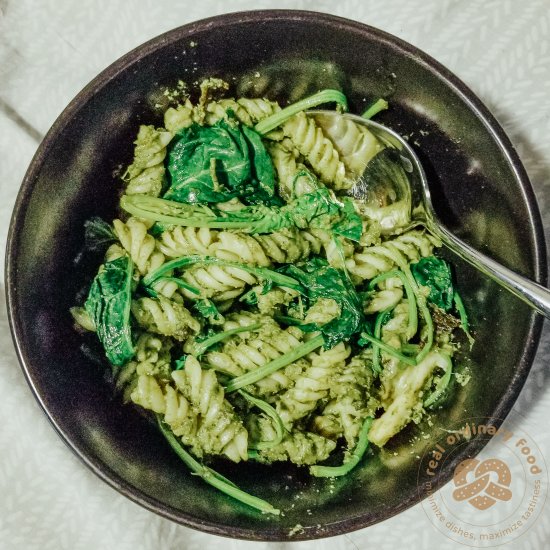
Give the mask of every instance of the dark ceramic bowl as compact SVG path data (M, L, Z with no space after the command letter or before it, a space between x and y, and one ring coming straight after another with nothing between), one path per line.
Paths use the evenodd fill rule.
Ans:
M84 89L59 117L39 148L26 175L14 211L7 248L7 296L12 331L23 370L37 399L62 439L101 478L134 501L170 519L210 533L257 540L285 540L297 522L304 527L292 540L336 535L373 524L405 510L419 500L417 459L439 436L442 429L467 417L491 417L498 425L511 408L527 376L539 338L541 320L522 303L456 259L458 279L477 337L474 349L459 360L472 368L472 381L465 389L457 388L454 398L432 428L424 427L428 439L411 440L417 430L411 427L391 442L391 452L376 453L346 477L331 484L324 479L312 479L303 471L288 466L220 465L220 470L244 489L267 500L286 512L282 518L263 517L226 497L190 474L170 449L154 425L115 398L104 379L104 371L81 350L82 337L74 332L69 310L84 279L89 280L95 267L75 259L83 245L83 221L96 214L111 220L116 212L118 185L112 171L131 160L133 139L140 123L159 123L160 87L212 75L227 79L240 94L266 95L285 103L326 87L342 89L350 100L351 112L360 112L371 98L387 97L392 107L377 119L409 137L425 166L441 217L469 242L506 265L542 283L546 282L546 263L540 219L531 186L512 145L490 113L465 85L430 57L397 38L358 23L326 15L295 11L263 11L225 15L184 26L144 44L109 67ZM433 487L446 483L459 460L477 453L485 442L474 438L439 472Z

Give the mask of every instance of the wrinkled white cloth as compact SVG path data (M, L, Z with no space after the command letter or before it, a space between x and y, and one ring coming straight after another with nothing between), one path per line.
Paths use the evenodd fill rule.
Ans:
M375 0L314 1L226 0L195 2L160 0L97 0L91 3L74 0L0 0L0 242L4 250L11 210L23 176L43 134L82 87L119 56L147 40L178 25L217 14L248 9L289 8L322 11L364 22L399 36L432 55L465 81L495 114L514 143L532 181L544 219L546 237L550 230L550 65L550 12L548 0ZM101 549L136 550L225 548L246 549L288 548L325 550L376 548L444 549L461 547L433 529L419 505L376 526L340 537L312 542L263 544L222 539L176 525L132 503L95 477L66 447L48 423L31 394L16 360L3 303L0 315L0 549L91 550ZM546 458L550 458L550 439L545 434L550 413L550 332L546 330L532 371L514 410L522 414L521 426L534 435ZM550 510L548 506L536 524L510 547L521 549L547 549L550 538ZM4 301L3 268L0 299Z

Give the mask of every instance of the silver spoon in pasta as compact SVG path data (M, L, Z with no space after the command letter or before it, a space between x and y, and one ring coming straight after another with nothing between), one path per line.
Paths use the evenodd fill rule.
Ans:
M452 233L439 219L434 209L426 175L417 156L408 143L397 133L380 124L356 115L339 113L331 111L311 111L309 116L313 116L327 134L337 143L351 161L348 165L355 181L350 191L354 198L362 200L367 213L377 216L382 228L390 229L402 224L404 218L411 215L414 223L423 225L452 251L543 315L550 318L550 290L502 265L478 251ZM355 139L347 141L346 132Z

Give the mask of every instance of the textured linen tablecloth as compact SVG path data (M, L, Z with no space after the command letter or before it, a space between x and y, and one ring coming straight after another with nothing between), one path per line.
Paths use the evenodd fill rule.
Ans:
M351 18L388 31L426 51L463 79L494 113L514 143L532 181L544 219L546 238L550 230L550 99L550 3L546 0L355 0L334 2L326 0L276 1L265 0L185 1L61 0L0 0L0 240L4 248L10 215L22 177L40 141L57 116L81 88L118 57L147 40L174 27L209 16L239 10L275 8L309 9ZM140 550L210 548L265 548L328 549L379 548L443 549L460 547L432 528L420 506L367 529L331 539L299 543L259 543L234 541L199 533L163 519L124 498L92 474L66 447L43 415L23 377L10 338L4 304L0 314L0 549L125 549ZM520 426L533 434L546 459L550 458L550 440L547 434L550 403L548 364L550 348L550 332L545 330L534 366L514 410L520 414ZM548 505L535 525L510 547L539 550L550 546L550 511Z

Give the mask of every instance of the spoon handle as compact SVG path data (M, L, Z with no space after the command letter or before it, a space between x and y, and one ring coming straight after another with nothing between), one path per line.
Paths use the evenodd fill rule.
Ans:
M429 230L441 239L448 248L477 269L491 278L545 317L550 318L550 290L535 282L518 274L487 256L476 250L456 236L443 226L432 222L429 226Z

